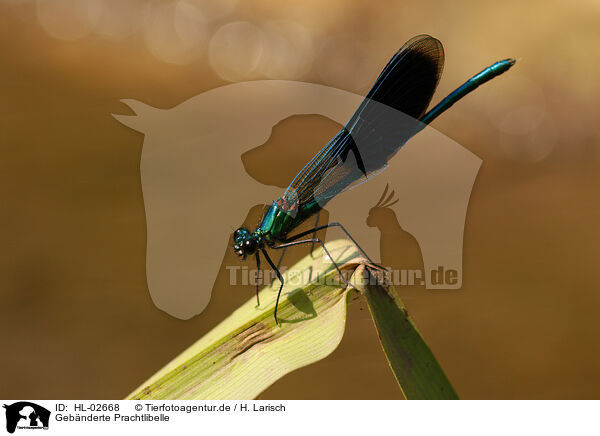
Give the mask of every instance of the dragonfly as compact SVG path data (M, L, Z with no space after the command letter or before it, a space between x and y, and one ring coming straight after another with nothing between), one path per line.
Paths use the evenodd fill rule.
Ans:
M320 245L335 267L341 278L345 281L338 265L334 262L323 241L315 235L318 231L334 227L340 228L368 261L373 262L341 223L333 222L318 226L318 213L332 198L369 180L387 167L390 160L407 141L458 101L481 85L505 72L515 64L515 60L511 58L498 61L472 77L452 92L428 112L427 109L439 82L443 70L444 54L442 43L437 39L428 35L418 35L406 42L389 61L364 99L346 124L299 172L281 197L271 203L259 226L253 231L241 226L233 234L233 250L243 260L250 256L255 256L258 271L260 271L260 255L264 257L280 282L274 312L275 323L279 325L277 310L284 283L279 267L286 248L303 244ZM315 228L292 235L293 231L306 220L316 215ZM268 250L283 250L277 266L268 254ZM259 307L259 281L257 280L256 294Z

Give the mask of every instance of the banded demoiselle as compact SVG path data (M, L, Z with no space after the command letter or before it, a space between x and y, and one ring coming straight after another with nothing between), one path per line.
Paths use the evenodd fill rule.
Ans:
M336 226L342 230L369 261L371 260L341 223L336 222L318 226L318 212L336 195L363 183L386 168L389 161L407 141L455 103L482 84L505 72L515 63L514 59L501 60L481 71L451 93L430 111L426 111L441 76L444 60L443 46L440 41L428 35L419 35L406 42L390 60L363 101L348 122L295 177L283 195L272 203L258 228L252 232L242 226L233 233L234 252L244 259L248 256L255 255L257 267L260 271L260 253L264 256L280 282L274 313L275 320L278 325L277 310L284 281L278 267L270 258L266 249L281 249L305 243L320 244L327 255L333 260L321 239L316 237L316 231ZM292 231L312 215L317 215L315 228L290 236ZM337 264L333 263L338 272L343 277ZM300 239L311 234L309 239ZM257 281L257 303L259 286Z

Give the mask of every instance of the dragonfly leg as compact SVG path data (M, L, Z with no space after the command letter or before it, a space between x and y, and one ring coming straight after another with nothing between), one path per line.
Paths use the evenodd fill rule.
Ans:
M359 250L362 254L371 264L375 265L374 263L366 253L360 246L356 241L345 228L341 223L337 222L333 222L326 225L318 226L312 229L302 232L291 237L287 238L285 242L290 242L312 233L313 234L320 230L326 229L330 227L337 227L341 228L348 237ZM318 239L317 237L312 239Z
M281 265L281 263L286 251L285 247L281 255L277 264L277 268L279 269Z
M256 294L257 304L256 308L260 306L259 296L260 272L260 258L258 250L255 254L256 258L257 271L256 282Z
M277 316L278 305L283 286L284 286L284 281L282 276L279 270L274 264L268 255L265 249L261 249L261 250L267 261L271 267L275 272L280 282L280 286L278 292L276 302L274 313L274 317L277 325L279 325L279 322Z
M280 270L281 264L286 251L286 249L284 249L280 256L276 266L277 270ZM272 287L273 282L274 282L276 277L273 277L270 284Z
M298 241L293 241L285 240L281 245L270 247L273 249L284 249L288 247L302 244L307 243L319 243L328 257L329 257L341 278L346 285L352 286L346 279L341 271L339 267L327 249L323 241L319 238L311 238L307 239Z
M314 226L315 230L318 226L319 219L320 215L320 211L319 210L316 214L316 217ZM313 252L314 250L314 242L311 243L311 248L310 252L311 258L315 259L314 258ZM312 237L313 239L316 238L316 231L317 230L313 231Z

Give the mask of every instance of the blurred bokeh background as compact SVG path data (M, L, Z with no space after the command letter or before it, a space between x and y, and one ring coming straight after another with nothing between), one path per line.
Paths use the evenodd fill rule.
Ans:
M508 56L520 59L512 71L463 100L433 125L483 159L470 203L465 232L463 290L431 292L421 288L399 289L408 309L462 398L599 398L600 380L600 287L596 281L599 248L600 133L597 118L599 96L600 3L594 0L503 2L413 0L368 2L353 0L287 2L219 0L0 0L0 103L1 191L0 238L0 337L4 350L0 363L0 396L4 398L120 399L252 295L252 288L228 293L225 274L218 278L210 305L203 314L189 321L177 320L153 307L145 282L145 218L138 165L144 136L118 123L110 114L130 112L119 100L131 97L156 107L169 108L197 94L231 82L268 78L310 81L364 94L390 57L404 41L417 34L429 33L444 42L446 67L434 101L439 99L483 67ZM290 374L267 390L260 398L379 399L402 398L378 345L376 333L360 299L350 304L348 328L341 345L328 359ZM297 151L285 153L291 136L295 144L307 143L305 160L340 127L321 117L293 117L278 126L268 144L241 157L251 175L274 174L268 182L285 187L299 166ZM398 246L382 247L384 263L394 267L401 254ZM269 173L272 150L281 150L278 173ZM249 212L248 220L257 221L262 208L259 204Z

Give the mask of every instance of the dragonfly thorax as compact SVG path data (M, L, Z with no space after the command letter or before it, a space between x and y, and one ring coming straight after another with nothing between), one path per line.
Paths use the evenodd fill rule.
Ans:
M234 232L233 237L234 242L233 249L237 255L244 258L248 255L252 255L265 246L265 239L263 233L259 229L251 233L248 229L241 227Z

